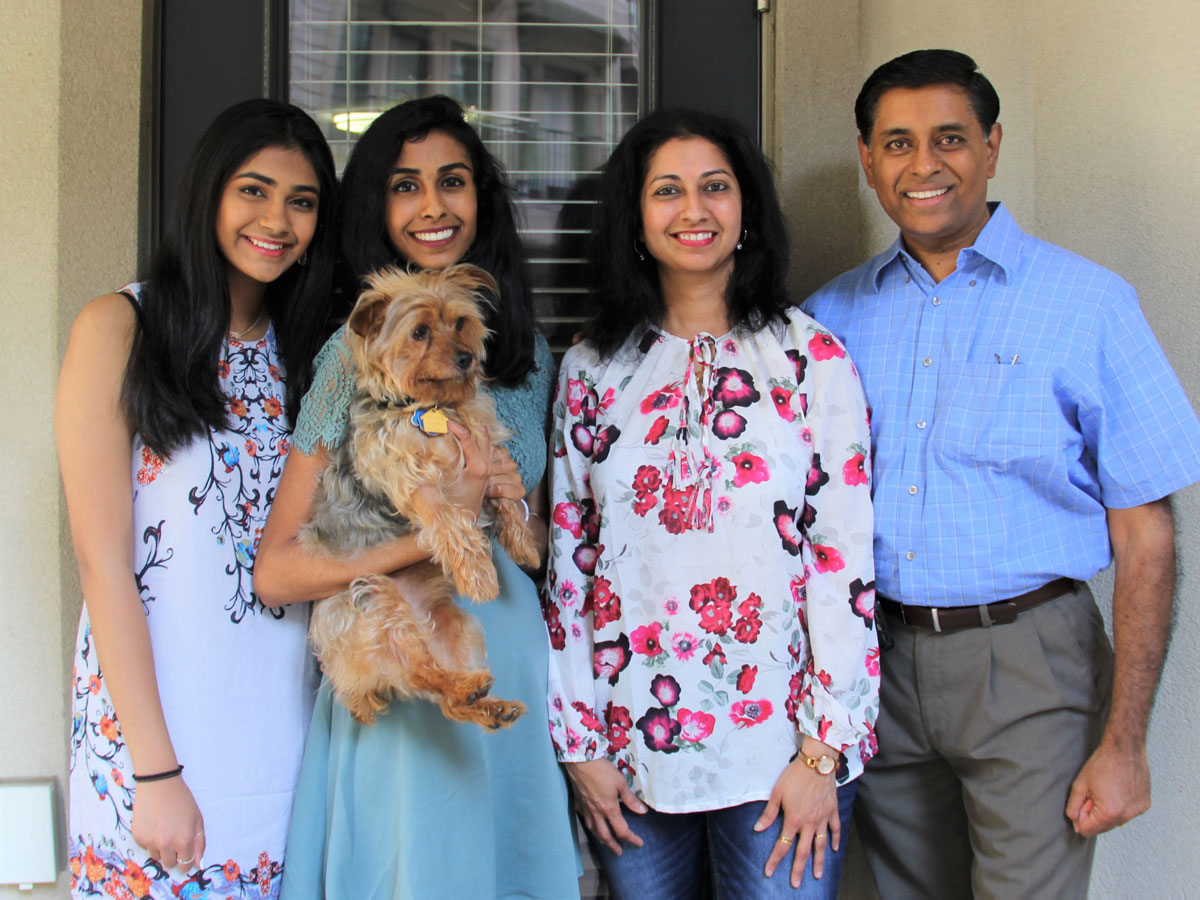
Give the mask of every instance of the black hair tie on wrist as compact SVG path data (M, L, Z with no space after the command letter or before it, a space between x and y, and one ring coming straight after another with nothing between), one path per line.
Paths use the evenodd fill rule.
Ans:
M176 768L161 772L148 775L139 775L135 773L132 776L135 782L142 783L167 780L179 776L185 767L180 763Z

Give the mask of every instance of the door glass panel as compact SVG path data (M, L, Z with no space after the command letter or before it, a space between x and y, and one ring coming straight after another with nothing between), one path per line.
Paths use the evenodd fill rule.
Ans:
M411 98L443 92L461 102L489 149L504 163L515 191L540 320L556 352L564 349L579 326L581 301L586 291L582 261L596 171L642 110L645 63L638 47L645 0L290 0L290 100L310 112L323 128L341 169L357 137L381 110Z

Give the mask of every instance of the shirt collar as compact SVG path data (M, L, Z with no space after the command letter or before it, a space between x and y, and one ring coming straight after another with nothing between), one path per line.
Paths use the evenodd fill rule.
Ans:
M990 261L998 267L1002 281L1007 282L1015 273L1019 260L1020 244L1023 233L1001 202L994 201L987 203L991 214L988 222L977 237L973 245L960 251L959 268L964 263L964 255L974 255ZM869 272L870 282L878 293L881 289L881 282L886 270L893 264L902 265L904 259L912 259L903 246L899 234L890 247L872 261ZM913 260L912 265L919 268L919 263Z

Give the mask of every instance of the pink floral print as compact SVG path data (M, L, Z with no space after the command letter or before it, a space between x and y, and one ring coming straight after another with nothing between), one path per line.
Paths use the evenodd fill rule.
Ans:
M878 647L875 634L867 412L858 379L840 343L801 312L792 309L787 332L699 336L691 343L657 331L651 341L640 334L610 359L600 361L585 343L571 348L563 360L554 412L551 483L551 554L542 604L551 644L550 726L557 753L564 762L608 757L647 804L664 812L688 812L766 797L803 735L822 736L846 757L838 778L856 777L871 754L878 703Z

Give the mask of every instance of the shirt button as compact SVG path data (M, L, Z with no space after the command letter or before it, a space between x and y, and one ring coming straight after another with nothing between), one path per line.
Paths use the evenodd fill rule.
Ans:
M969 286L973 287L976 286L976 280L972 280L969 282Z
M918 492L918 487L915 485L910 485L907 492L911 495L916 495Z
M912 551L908 551L905 555L906 560L911 560L915 559L915 553Z
M932 365L932 360L929 356L923 359L922 364L924 367L928 367Z
M916 422L916 427L919 429L924 429L927 424L926 420L921 419Z
M909 276L906 276L904 280L904 281L906 284L910 283L911 279Z
M936 296L932 298L932 302L934 306L940 306L942 302L940 298Z

